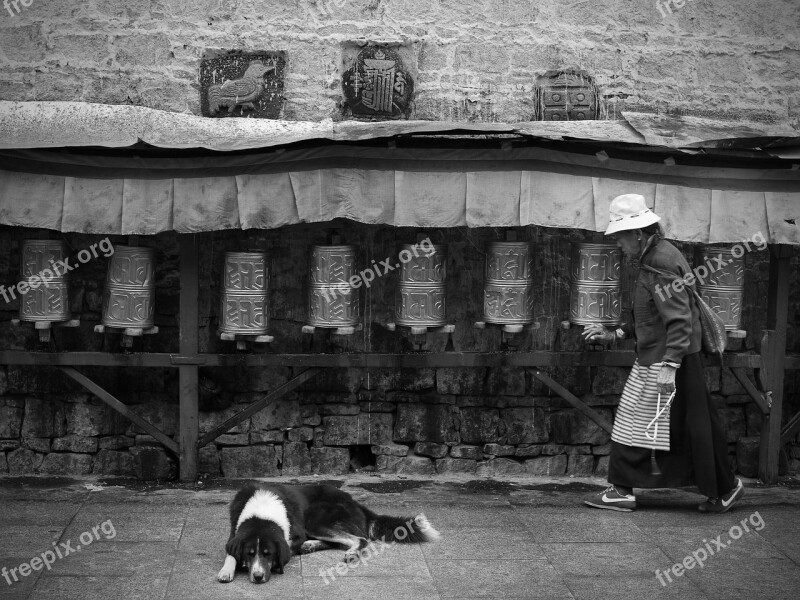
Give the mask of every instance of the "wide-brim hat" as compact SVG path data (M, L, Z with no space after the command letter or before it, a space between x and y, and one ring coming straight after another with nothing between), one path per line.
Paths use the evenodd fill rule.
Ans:
M646 201L643 195L637 194L625 194L615 197L612 201L609 208L609 224L605 232L605 235L627 230L641 229L660 221L661 217L652 212L646 205Z

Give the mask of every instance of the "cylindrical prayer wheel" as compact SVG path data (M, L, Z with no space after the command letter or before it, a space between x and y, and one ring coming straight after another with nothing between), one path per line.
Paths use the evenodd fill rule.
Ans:
M309 324L316 327L333 328L353 326L359 322L359 296L358 291L351 280L356 276L356 250L355 246L341 245L339 246L313 246L311 251L309 302Z
M571 251L571 281L570 322L574 324L598 324L606 326L615 326L621 324L621 275L622 253L616 244L590 243L573 243Z
M69 277L64 264L67 259L67 248L63 241L37 240L25 240L21 249L21 278L28 284L29 289L20 299L19 317L21 321L36 322L61 322L71 319L68 287Z
M154 303L155 283L154 279L155 261L155 249L146 247L116 246L108 267L103 298L103 307L102 324L109 327L124 328L149 328L154 326Z
M253 335L265 335L269 324L268 313L269 272L266 252L226 252L224 258L220 312L220 332L230 334Z
M705 302L709 304L722 319L725 324L726 330L736 330L741 329L741 314L744 280L745 259L743 250L737 257L732 249L721 246L710 246L703 249L703 266L707 272L707 276L703 274L703 268L699 267L694 271L698 282L698 292Z
M445 282L446 272L446 247L438 245L427 246L433 250L426 252L418 245L404 245L400 253L401 258L408 258L401 265L400 277L396 305L396 323L403 326L440 327L446 324Z
M484 310L484 321L491 323L509 325L529 324L533 322L533 291L532 268L533 254L531 245L526 242L496 242L490 244L487 250L485 267Z

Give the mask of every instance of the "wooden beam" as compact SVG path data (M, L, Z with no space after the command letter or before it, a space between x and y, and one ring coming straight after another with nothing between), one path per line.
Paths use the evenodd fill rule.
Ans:
M177 443L159 429L135 413L127 406L90 379L72 367L61 367L61 371L91 392L116 411L140 427L174 453L178 454L179 450Z
M532 372L534 376L541 381L580 412L595 422L606 431L610 434L612 431L612 425L607 421L598 413L546 374L537 369Z
M198 447L204 446L240 423L258 412L264 408L270 403L278 399L314 377L323 371L319 368L312 368L304 371L286 383L282 385L275 390L249 405L244 409L217 426L207 433L202 436L197 443Z
M791 442L792 438L800 431L800 413L796 413L783 428L781 432L781 444L782 446Z
M760 392L751 381L745 372L740 368L735 367L730 369L735 377L760 408L763 414L769 414L770 411L771 399Z
M216 367L299 367L368 368L517 367L594 366L631 367L636 355L631 351L565 352L481 352L401 353L332 353L195 354L141 353L123 354L99 352L66 352L58 353L23 351L0 351L0 364L16 365L65 366L169 367L188 365ZM724 367L760 368L761 356L755 353L749 354L729 353L724 356ZM715 356L703 356L705 367L720 366L720 359ZM796 365L800 369L800 359Z
M758 373L762 389L773 394L770 412L762 422L759 459L759 478L766 484L776 483L778 477L778 473L784 386L789 298L789 289L791 276L790 263L791 253L787 247L770 245L769 290L767 308L767 329L762 332L761 349L762 363Z
M180 283L179 345L182 356L193 356L199 353L198 268L198 243L196 234L180 234L179 239L180 269ZM181 363L179 368L180 442L180 481L194 481L197 475L198 463L198 452L199 418L198 409L199 386L198 365Z

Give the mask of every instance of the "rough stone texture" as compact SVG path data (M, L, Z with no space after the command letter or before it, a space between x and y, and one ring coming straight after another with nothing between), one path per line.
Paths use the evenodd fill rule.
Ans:
M601 456L598 460L595 470L594 474L597 476L604 477L608 475L608 473L610 458L609 456Z
M249 439L251 444L267 444L282 443L284 440L284 432L279 430L275 431L251 431Z
M414 453L421 456L425 456L438 459L442 458L446 456L449 448L446 444L442 444L430 442L418 442L414 448Z
M133 455L127 452L120 452L112 450L100 450L95 457L92 474L124 476L122 477L134 477L137 475L136 468L136 460Z
M526 472L531 475L563 475L566 471L568 459L566 455L560 455L556 456L549 456L530 459L525 461Z
M251 446L249 447L229 447L221 449L220 454L223 475L228 478L261 477L275 476L279 474L277 452L275 446Z
M23 437L38 438L44 438L62 436L66 433L65 427L64 404L59 402L30 397L25 399L25 413L21 432Z
M450 455L453 458L457 458L477 460L481 460L483 457L483 451L480 446L464 445L456 445L451 448Z
M736 457L737 469L739 473L747 477L758 477L759 447L760 449L760 438L756 437L741 437L736 444Z
M179 413L178 404L170 404L160 401L157 401L139 405L131 406L131 410L158 428L164 433L169 436L173 436L178 431ZM131 422L128 432L136 434L146 433L145 431ZM110 434L123 432L117 431L99 431L100 434L106 433ZM72 433L82 433L77 430Z
M604 444L610 440L610 435L591 419L576 411L558 411L551 415L552 429L552 438L555 443L576 444ZM612 421L610 412L603 409L596 409L601 415L605 416L607 421Z
M536 446L518 447L515 452L515 456L522 458L536 457L542 455L542 446Z
M495 442L499 440L500 412L494 409L474 408L461 408L461 425L460 429L461 441L470 444L477 444L487 442Z
M441 474L458 473L477 473L477 460L469 459L448 457L436 460L435 465L437 473Z
M302 425L302 419L298 400L288 400L283 398L269 404L262 410L252 417L252 430L262 430L281 429L298 427Z
M538 408L508 408L501 411L506 430L505 443L510 444L523 444L547 442L549 438L547 421L543 410Z
M390 391L394 390L417 391L432 389L436 386L435 380L436 370L428 368L418 369L370 369L363 378L363 388L367 390Z
M0 406L0 438L7 439L19 438L22 425L24 412L22 409L5 406Z
M518 368L503 367L499 368L490 369L486 384L487 394L494 396L524 396L526 392L526 379L525 370Z
M284 444L284 450L282 466L282 475L308 475L312 473L312 461L310 452L307 444L302 442L293 442L289 441Z
M432 475L436 474L436 468L432 459L420 456L395 457L382 455L376 458L376 468L378 471L410 475Z
M24 447L39 453L47 453L51 451L51 440L48 438L23 438L22 442Z
M496 458L478 464L477 472L479 476L512 476L524 474L526 470L525 464L511 459L503 458Z
M335 415L339 416L350 415L358 415L361 411L360 405L356 404L326 404L319 406L320 415Z
M217 444L221 446L246 446L250 441L250 435L246 433L242 434L224 434L217 437L214 441Z
M312 448L310 451L312 467L313 474L345 474L349 472L350 457L348 449L342 448L321 447L323 448ZM378 462L382 457L378 457Z
M592 383L592 393L597 396L608 395L617 395L621 394L624 388L630 369L618 367L598 367L596 375Z
M5 452L15 450L19 448L21 444L19 440L0 440L0 452Z
M33 474L38 472L44 458L44 456L36 453L28 449L20 448L9 453L6 455L10 474L15 475Z
M290 442L307 442L313 440L314 434L313 427L299 427L301 428L292 429L287 432L287 437Z
M726 433L726 440L730 443L734 443L740 438L746 436L746 424L744 412L740 407L734 408L732 407L718 411L723 428Z
M516 447L511 445L491 444L486 444L483 448L483 452L488 455L497 456L514 456L516 451Z
M567 475L588 476L592 475L594 468L594 457L591 455L583 455L573 454L568 457Z
M144 480L163 480L175 478L176 472L176 465L163 448L143 446L132 447L130 452L134 458L134 464L137 478Z
M134 444L134 438L122 435L117 436L103 437L99 439L99 448L107 450L119 450L128 448Z
M391 443L391 444L376 445L372 446L371 450L374 455L379 455L402 457L407 456L409 452L409 447L401 444L395 444Z
M611 447L611 442L601 445L597 445L592 447L592 454L599 456L605 456L610 455Z
M198 472L202 474L207 474L215 476L222 475L220 454L216 447L213 443L205 446L198 451Z
M57 452L90 453L95 453L98 449L98 439L93 437L86 437L71 435L64 437L54 439L52 445L52 451Z
M325 430L323 441L325 445L335 446L356 445L366 445L390 443L392 438L393 415L384 413L362 414L354 416L327 416L323 418L323 426Z
M97 406L89 404L68 404L66 412L66 433L81 436L114 435L124 433L130 423L106 405ZM136 412L137 407L130 407Z
M451 407L446 405L408 404L398 406L397 418L394 431L394 441L405 442L429 441L434 442L459 442L459 437L456 428Z
M9 468L7 460L5 453L0 452L0 474L4 474L9 472Z
M224 410L212 412L199 412L199 431L201 434L210 432L214 428L241 411L236 408L230 408ZM250 428L250 419L246 419L234 427L224 432L230 434L245 434L249 432Z
M70 475L86 475L91 473L94 457L88 454L71 454L49 453L44 459L39 469L41 473L47 474Z
M436 378L436 389L439 394L448 395L446 394L465 395L480 394L484 392L484 383L486 376L486 369L478 368L443 368L437 369Z

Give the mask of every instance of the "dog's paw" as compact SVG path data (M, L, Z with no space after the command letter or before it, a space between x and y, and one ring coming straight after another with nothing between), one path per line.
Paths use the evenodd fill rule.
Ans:
M218 573L217 580L222 583L228 583L232 581L234 577L234 572L224 568Z
M345 554L344 558L344 562L348 564L352 564L356 563L360 560L361 556L360 552L356 550L348 550Z
M317 544L315 540L307 540L301 545L300 550L300 554L309 554L314 552L317 548Z

